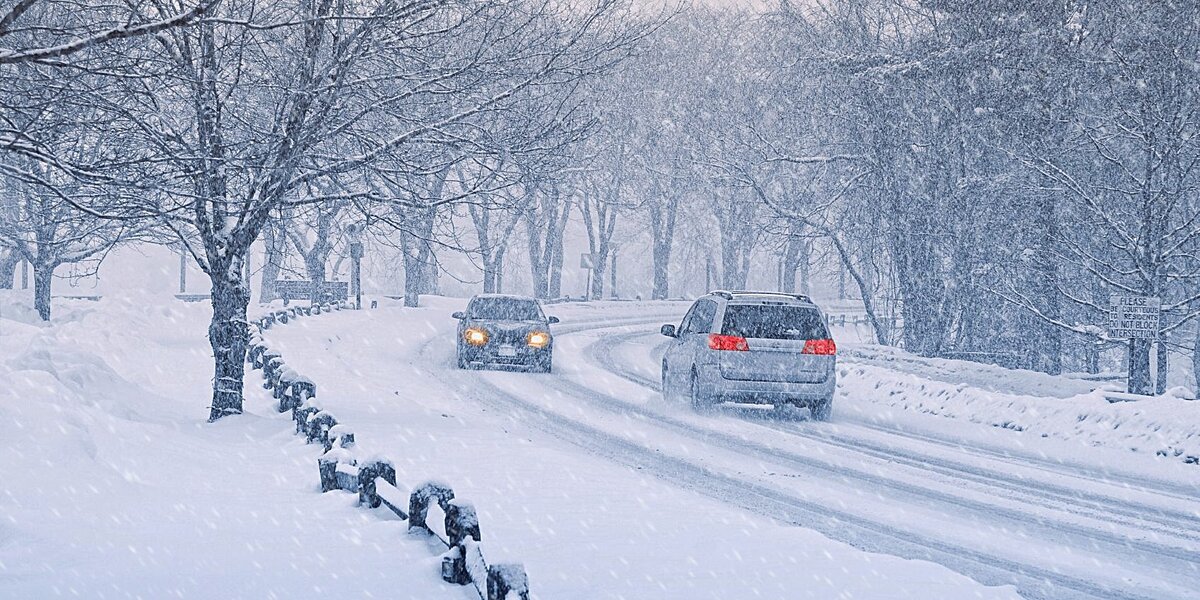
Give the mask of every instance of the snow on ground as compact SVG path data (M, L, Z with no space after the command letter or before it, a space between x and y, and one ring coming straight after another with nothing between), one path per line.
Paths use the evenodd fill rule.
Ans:
M212 365L205 337L210 312L204 304L183 304L169 297L56 302L54 325L37 325L22 293L6 293L0 300L0 455L5 456L0 495L0 598L104 597L153 598L285 598L335 594L346 597L469 598L460 587L444 585L438 577L438 559L425 540L405 535L405 526L357 508L349 496L319 494L315 462L318 451L292 436L290 420L274 413L260 387L250 385L249 413L211 425L205 423Z
M1181 388L1169 389L1165 395L1145 400L1110 403L1105 394L1119 387L1112 383L1012 369L966 361L918 357L900 349L863 343L870 339L862 326L835 327L834 336L839 340L840 392L844 404L872 404L859 412L886 415L886 409L936 416L1027 433L1022 439L1037 437L1066 441L1076 445L1071 455L1085 454L1088 447L1104 447L1195 463L1200 462L1200 401L1189 400L1195 395Z
M530 422L531 416L494 403L494 393L481 384L494 381L570 413L577 400L542 385L552 376L521 373L472 373L455 370L452 360L454 321L447 316L462 306L462 300L425 298L428 307L414 310L387 305L372 311L333 314L329 319L305 320L271 333L273 343L296 369L317 382L322 405L354 428L364 447L389 455L396 463L399 479L412 483L433 477L447 482L479 509L484 542L490 559L523 561L530 573L532 590L538 598L831 598L1015 597L1011 587L985 587L935 564L866 552L803 528L785 526L643 472L637 464L621 464L605 457L614 450L601 445L583 453L572 441L549 436ZM677 319L687 304L616 303L595 305L552 305L547 311L564 319L563 330L593 319L617 322L660 316ZM560 374L576 369L573 354L564 352L555 361Z
M618 302L550 305L546 311L560 317L554 375L458 371L452 362L455 299L427 297L419 310L382 299L380 309L303 318L266 334L292 367L317 382L321 404L356 432L362 450L394 459L402 485L442 479L478 508L488 559L524 562L537 598L984 598L1015 597L1012 586L995 586L1005 569L1022 568L1063 579L1033 595L1054 598L1084 590L1168 598L1199 578L1194 560L1200 515L1189 501L1200 489L1200 469L1155 449L1195 444L1199 403L1170 398L1109 405L1090 383L955 361L936 361L859 343L860 331L838 328L842 357L834 422L822 425L760 417L764 411L735 408L704 416L663 401L656 387L663 338L655 334L658 322L677 322L688 303ZM55 596L305 597L331 591L351 597L465 597L465 590L440 584L436 554L425 541L404 535L404 524L357 508L351 495L316 493L315 448L299 443L250 374L248 415L205 425L211 362L204 336L209 310L165 297L58 302L55 325L43 327L11 292L0 299L0 421L13 424L0 438L0 452L20 468L5 470L0 503L0 599ZM844 543L846 526L862 519L883 538Z

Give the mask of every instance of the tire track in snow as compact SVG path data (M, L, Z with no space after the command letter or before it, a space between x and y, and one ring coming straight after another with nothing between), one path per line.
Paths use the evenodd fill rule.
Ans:
M743 421L749 423L822 444L833 446L879 459L933 472L988 488L1006 490L1010 500L1026 501L1027 497L1037 498L1041 507L1073 514L1086 511L1089 517L1103 523L1111 521L1105 517L1116 514L1129 520L1122 525L1192 542L1200 542L1200 519L1197 515L1104 496L1080 497L1080 490L1060 486L1043 481L1025 479L992 469L967 465L947 459L893 446L882 446L873 441L859 438L850 441L836 438L826 433L787 423L767 421ZM599 366L620 377L638 385L661 392L661 384L622 365L612 357L612 350L618 343L647 335L641 332L612 334L599 339L588 345L584 353ZM894 430L881 429L891 435L898 435ZM1004 461L1015 465L1024 466L1012 461Z
M520 413L522 422L593 454L727 504L792 525L811 529L864 550L939 563L987 585L1014 585L1023 596L1036 599L1095 598L1119 598L1131 600L1162 600L1161 596L1148 596L1110 588L1086 579L1000 557L902 530L741 478L718 472L686 460L671 456L542 407L507 391L477 375L471 382L448 379L444 382L462 397L473 399L496 410ZM559 335L609 327L651 323L644 319L639 322L600 322L559 331ZM422 350L425 355L439 339L427 341ZM452 368L449 360L441 360L447 368ZM541 377L548 382L553 377Z

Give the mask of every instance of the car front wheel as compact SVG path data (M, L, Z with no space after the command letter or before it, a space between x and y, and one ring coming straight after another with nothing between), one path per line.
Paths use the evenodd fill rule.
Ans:
M661 366L660 374L660 390L663 400L670 401L672 397L668 373L668 368L666 362L664 361Z

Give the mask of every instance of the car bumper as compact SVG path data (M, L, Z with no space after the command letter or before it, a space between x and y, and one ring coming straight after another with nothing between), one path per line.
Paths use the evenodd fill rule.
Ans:
M721 376L718 366L698 368L699 383L713 402L730 402L760 404L790 403L804 405L832 398L836 385L836 372L831 370L823 383L801 383L737 380L726 379Z
M501 354L501 349L499 345L490 344L480 347L474 347L466 345L459 345L458 353L467 363L491 365L508 365L519 366L535 364L548 358L552 352L552 346L540 349L527 346L515 346L515 355L509 356Z

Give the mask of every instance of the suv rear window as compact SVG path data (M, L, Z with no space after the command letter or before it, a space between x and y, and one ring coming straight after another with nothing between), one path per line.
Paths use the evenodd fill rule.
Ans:
M497 320L516 320L521 321L542 320L542 314L537 303L529 300L506 298L476 298L470 304L468 311L470 318Z
M748 338L796 340L827 339L829 335L819 311L811 307L784 305L754 305L730 305L726 307L722 329L722 334Z

